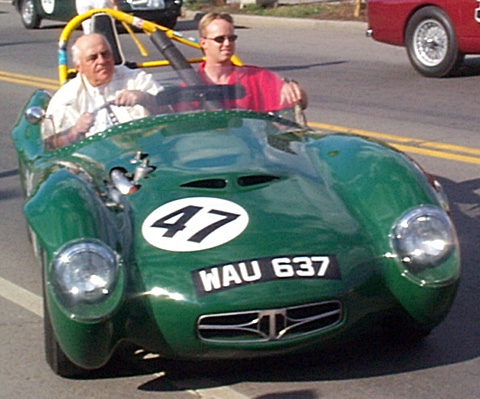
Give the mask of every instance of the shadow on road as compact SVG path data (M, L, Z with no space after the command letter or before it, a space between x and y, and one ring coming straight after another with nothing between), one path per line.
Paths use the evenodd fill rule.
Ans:
M479 76L480 74L480 57L469 57L471 58L466 58L463 64L460 69L456 75L451 78L454 78L470 77Z

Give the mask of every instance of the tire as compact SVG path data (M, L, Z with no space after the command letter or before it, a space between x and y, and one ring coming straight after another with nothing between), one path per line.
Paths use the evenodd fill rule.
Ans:
M456 35L451 21L447 14L442 10L433 6L429 6L421 9L414 14L410 19L407 25L405 33L405 42L409 59L413 67L422 75L428 77L443 77L455 74L462 63L465 56L459 50Z
M23 0L20 11L21 19L24 26L28 29L37 29L40 25L41 21L41 17L39 16L38 12L35 7L33 0Z
M59 345L57 341L46 302L46 285L45 278L43 278L43 298L44 320L44 336L45 354L46 360L51 369L58 375L64 377L76 377L84 375L89 371L79 367L70 361ZM43 274L46 266L42 265Z
M386 338L395 342L406 343L422 342L431 332L431 328L423 328L413 323L411 319L405 316L398 316L389 315L391 316L386 316L380 324L383 334Z

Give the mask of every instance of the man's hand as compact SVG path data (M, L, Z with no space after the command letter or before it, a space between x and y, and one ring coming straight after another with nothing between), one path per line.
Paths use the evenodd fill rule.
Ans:
M68 133L68 137L71 143L82 139L92 126L94 122L94 114L86 112L81 114L75 125Z
M285 81L282 87L281 92L281 104L290 104L292 105L299 104L302 109L306 108L308 104L308 101L306 93L299 85L296 81Z
M84 138L86 134L93 124L94 120L94 115L91 113L83 113L79 118L74 126L68 130L51 136L45 139L46 148L52 149L57 148L63 147L71 144Z
M147 107L154 103L154 98L151 94L137 90L122 90L116 94L114 102L115 106L133 106L138 104Z
M147 109L152 115L159 112L158 106L156 104L156 100L154 95L138 90L124 90L117 93L114 101L114 105L119 106L129 106L140 105Z
M56 147L66 146L82 139L83 139L92 126L94 122L95 116L91 113L86 112L81 114L75 125L66 132L66 134L60 135L57 139L57 143Z

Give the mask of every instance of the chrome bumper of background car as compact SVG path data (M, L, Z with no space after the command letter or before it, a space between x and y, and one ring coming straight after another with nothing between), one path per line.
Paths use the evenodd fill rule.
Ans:
M165 9L165 0L127 0L127 4L128 2L132 8L132 10L138 10L159 9Z
M268 310L226 313L222 314L206 315L199 318L197 325L198 336L204 341L222 343L241 343L264 342L297 338L334 326L342 321L343 311L341 302L337 301L324 302L292 307Z

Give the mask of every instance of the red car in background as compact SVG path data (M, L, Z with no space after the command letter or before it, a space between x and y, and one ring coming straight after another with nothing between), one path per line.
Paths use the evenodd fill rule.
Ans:
M462 63L466 54L480 54L480 0L367 0L368 26L367 35L380 42L406 47L408 56L413 67L421 74L428 77L442 77L455 74Z

